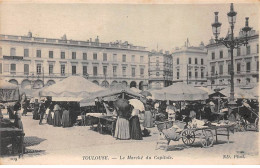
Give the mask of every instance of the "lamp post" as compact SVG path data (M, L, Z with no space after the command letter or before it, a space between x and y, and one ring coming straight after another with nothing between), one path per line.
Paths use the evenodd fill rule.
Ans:
M230 12L227 13L229 24L230 24L231 32L230 37L229 35L227 36L229 37L217 39L220 33L220 29L222 24L218 21L218 12L215 12L215 21L216 22L212 23L212 30L215 37L215 39L216 43L221 44L222 44L228 48L230 48L231 54L231 73L230 71L231 79L230 99L229 105L230 103L230 106L235 105L234 92L234 73L233 52L234 48L238 48L242 45L246 45L248 44L248 40L249 32L250 32L252 28L248 26L248 17L245 18L245 26L246 27L242 28L244 38L234 38L234 24L235 26L237 12L234 11L234 8L233 3L231 3L230 8Z

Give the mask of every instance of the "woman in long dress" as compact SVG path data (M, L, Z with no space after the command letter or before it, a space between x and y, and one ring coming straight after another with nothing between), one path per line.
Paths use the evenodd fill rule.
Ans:
M145 107L144 120L143 125L145 128L149 128L153 127L153 118L151 110L150 105L146 105Z
M69 111L66 109L65 108L62 114L62 127L70 127L70 120Z
M39 108L39 104L38 99L35 99L34 107L33 118L33 119L38 120L39 120L39 116L38 112Z
M130 105L128 101L124 99L120 99L115 102L115 105L117 113L117 119L115 132L114 137L117 139L125 140L130 139L129 121L128 121L130 109Z
M54 113L53 126L57 126L60 127L61 125L61 114L60 116L61 111L60 113L61 109L60 107L57 103L54 107Z
M140 125L139 116L138 118L139 110L137 109L133 109L132 112L130 120L130 133L131 139L140 140L144 139L142 137L142 133Z

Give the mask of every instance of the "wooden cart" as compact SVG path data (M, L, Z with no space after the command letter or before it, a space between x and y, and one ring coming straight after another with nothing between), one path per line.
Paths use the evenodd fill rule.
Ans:
M232 130L234 126L232 123L232 125L228 125L214 126L215 125L209 126L204 126L201 128L190 128L192 129L186 128L184 129L180 132L176 132L178 135L173 138L164 132L163 130L168 129L174 125L174 122L170 121L162 123L160 123L156 124L159 131L161 137L163 136L167 141L167 146L166 151L168 148L168 144L169 146L170 141L178 141L181 139L184 144L188 146L191 146L195 141L195 139L199 139L202 146L203 147L205 148L213 146L214 140L216 140L216 144L218 141L218 136L226 136L229 144L230 132L230 130ZM156 149L158 149L158 144L161 142L157 140Z

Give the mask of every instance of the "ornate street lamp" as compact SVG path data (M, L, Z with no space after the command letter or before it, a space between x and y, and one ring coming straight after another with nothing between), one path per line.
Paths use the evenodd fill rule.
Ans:
M215 12L215 21L216 22L212 23L212 28L213 34L215 37L216 44L217 43L222 44L226 46L228 48L230 48L231 54L231 73L230 71L231 79L230 99L229 105L230 103L230 107L234 107L231 105L235 105L234 92L234 75L233 50L234 48L238 48L242 45L246 45L248 44L248 40L249 32L250 32L252 28L248 26L248 17L246 17L245 25L246 26L242 29L244 38L234 38L234 25L236 21L236 18L237 12L234 11L234 8L233 3L231 3L230 8L230 12L227 13L228 19L230 25L231 31L231 35L226 38L222 38L218 39L218 37L220 33L221 25L222 25L218 20L218 12Z

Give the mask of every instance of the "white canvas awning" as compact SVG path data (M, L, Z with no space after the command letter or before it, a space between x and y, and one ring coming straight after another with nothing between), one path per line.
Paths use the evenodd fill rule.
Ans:
M162 100L179 101L189 101L204 100L208 99L208 92L202 90L187 84L181 83L175 83L170 86L163 88L159 90L155 90L151 91L152 95L153 98L157 100Z

